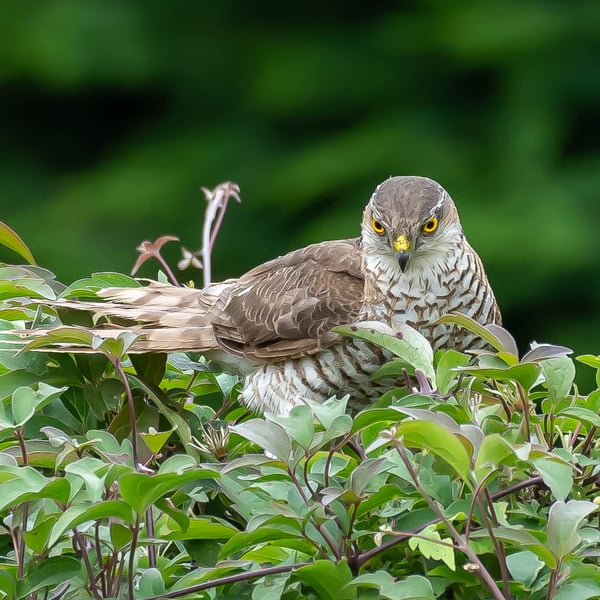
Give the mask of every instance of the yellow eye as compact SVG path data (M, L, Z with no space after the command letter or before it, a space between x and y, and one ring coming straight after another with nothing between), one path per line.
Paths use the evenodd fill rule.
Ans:
M422 231L427 234L431 234L432 233L437 229L438 225L438 219L435 217L433 217L425 223L422 228Z
M371 219L371 224L373 229L377 234L381 235L385 233L385 227L378 221L374 218Z

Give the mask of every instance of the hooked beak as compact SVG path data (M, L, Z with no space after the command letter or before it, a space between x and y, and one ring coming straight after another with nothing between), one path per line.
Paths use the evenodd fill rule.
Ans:
M396 257L399 265L403 273L404 273L408 264L411 254L410 250L411 246L410 242L406 236L402 235L399 235L394 242L394 248L396 251Z

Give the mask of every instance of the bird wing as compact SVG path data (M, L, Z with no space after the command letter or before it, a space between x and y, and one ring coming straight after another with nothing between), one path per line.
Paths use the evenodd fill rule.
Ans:
M263 264L245 274L235 283L225 288L210 311L210 318L217 343L227 352L260 362L296 356L317 351L332 344L338 337L329 330L338 325L346 324L356 319L362 306L364 281L361 273L359 239L329 241L305 247Z
M92 330L101 337L114 337L124 330L140 335L130 348L130 352L167 351L199 351L222 362L228 358L222 352L258 363L310 353L330 345L339 337L330 331L333 327L355 321L362 305L364 283L360 268L359 240L357 238L319 243L294 251L256 267L239 278L213 284L202 290L172 286L153 282L148 286L100 289L96 294L106 302L62 301L50 303L58 309L74 309L109 318L108 322L99 322Z

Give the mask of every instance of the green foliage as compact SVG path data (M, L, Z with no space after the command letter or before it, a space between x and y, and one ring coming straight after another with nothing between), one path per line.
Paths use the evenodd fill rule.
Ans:
M0 375L0 598L11 600L48 598L266 598L270 600L386 598L390 599L483 598L526 600L592 598L600 596L596 484L600 463L596 432L600 424L600 388L583 397L574 385L575 365L567 348L537 343L521 357L509 333L496 326L482 327L460 315L448 315L444 320L477 333L490 344L473 358L451 350L434 355L425 338L403 324L362 323L338 331L383 346L395 357L374 376L394 379L398 384L375 405L357 414L347 414L345 399L297 405L288 416L255 417L237 403L237 379L214 371L203 359L174 353L168 357L126 355L132 339L126 332L117 339L103 340L83 326L60 323L53 300L58 296L91 298L103 284L135 282L117 274L93 276L65 289L37 267L1 267L7 275L1 300ZM18 354L25 328L55 327L48 335L36 337ZM74 343L85 353L47 352L47 348ZM600 372L598 357L586 354L579 362Z

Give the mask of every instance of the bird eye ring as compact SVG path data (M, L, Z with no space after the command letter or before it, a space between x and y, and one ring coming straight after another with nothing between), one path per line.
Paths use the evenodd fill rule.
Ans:
M438 226L438 219L435 217L433 217L430 219L423 225L422 230L424 233L429 234L433 233L437 228Z
M371 224L373 229L377 234L381 235L385 233L385 227L378 221L374 218L371 219Z

